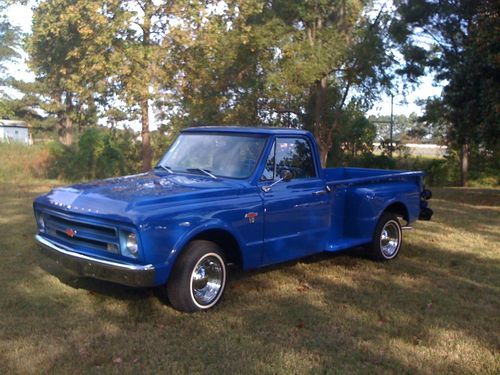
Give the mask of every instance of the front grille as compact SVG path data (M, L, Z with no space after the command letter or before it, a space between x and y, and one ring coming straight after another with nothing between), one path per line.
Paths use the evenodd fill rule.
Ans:
M46 232L50 235L63 240L74 245L108 252L119 253L119 246L120 244L119 233L116 227L108 225L95 224L75 219L60 216L51 212L42 213Z

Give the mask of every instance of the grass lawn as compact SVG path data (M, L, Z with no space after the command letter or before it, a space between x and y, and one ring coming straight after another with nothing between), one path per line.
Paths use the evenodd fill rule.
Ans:
M431 201L436 215L432 222L418 222L413 232L406 232L404 248L398 260L385 264L375 263L360 257L359 251L318 256L272 268L245 274L233 273L225 298L213 311L188 315L177 312L160 300L154 290L137 290L95 280L77 278L38 253L33 237L35 226L31 209L32 198L50 188L51 181L34 180L29 182L0 183L0 373L86 373L91 372L122 373L150 372L179 373L401 373L420 374L464 373L500 374L500 189L434 189L435 198Z

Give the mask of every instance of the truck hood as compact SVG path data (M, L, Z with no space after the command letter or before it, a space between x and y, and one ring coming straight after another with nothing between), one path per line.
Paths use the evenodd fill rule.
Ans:
M114 219L130 221L128 213L134 210L138 214L147 212L154 209L153 205L162 204L178 205L189 199L211 199L237 191L242 188L241 182L219 179L215 180L209 177L177 174L166 175L161 172L152 171L147 173L95 181L87 183L56 188L48 193L37 198L34 204L40 204L61 211L102 217L107 216Z

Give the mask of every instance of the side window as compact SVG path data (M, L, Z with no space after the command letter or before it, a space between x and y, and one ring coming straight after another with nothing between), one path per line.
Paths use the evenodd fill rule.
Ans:
M276 144L275 156L276 162L276 174L280 176L280 172L284 169L290 170L294 178L311 178L316 177L315 167L314 166L311 148L308 142L302 138L278 138Z
M262 182L263 181L268 180L274 180L275 160L275 143L274 143L267 159L264 171L261 177Z

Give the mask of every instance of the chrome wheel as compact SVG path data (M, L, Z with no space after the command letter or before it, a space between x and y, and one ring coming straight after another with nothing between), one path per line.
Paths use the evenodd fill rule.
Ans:
M222 258L217 254L213 253L209 253L203 256L196 264L191 275L191 293L193 300L193 302L201 308L208 308L215 304L218 300L224 287L226 275L225 270L225 266Z
M381 233L380 240L380 248L385 258L390 259L396 255L400 245L401 236L401 232L398 224L393 220L386 222L383 228Z

